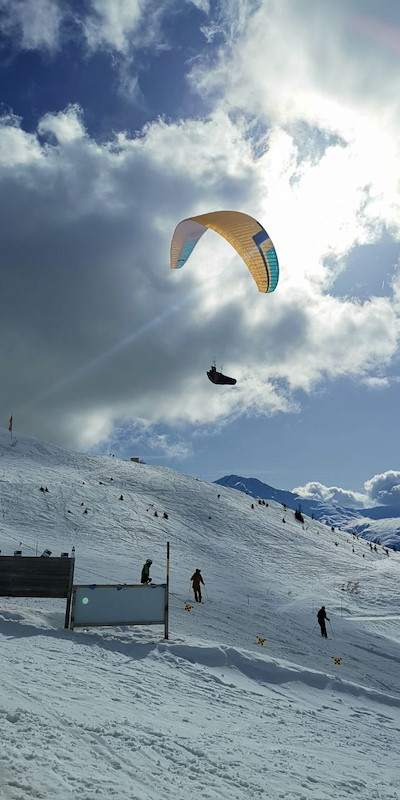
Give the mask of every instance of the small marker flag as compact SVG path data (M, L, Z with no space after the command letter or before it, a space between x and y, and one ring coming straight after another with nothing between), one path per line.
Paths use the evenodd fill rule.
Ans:
M186 603L185 606L185 610L189 612L190 612L193 607L190 603Z
M257 637L257 644L261 646L263 646L265 642L265 638L263 637Z
M13 416L12 414L9 421L8 429L11 433L12 432L13 424Z
M341 663L342 657L332 657L333 661L335 665L340 665Z

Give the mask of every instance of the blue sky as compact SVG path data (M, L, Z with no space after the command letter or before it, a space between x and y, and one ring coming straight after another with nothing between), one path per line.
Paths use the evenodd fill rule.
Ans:
M67 5L69 13L60 24L60 45L52 47L21 47L21 26L16 24L12 29L12 35L2 38L0 88L3 113L9 111L22 116L25 130L35 130L41 117L49 111L62 112L71 103L79 105L84 113L86 130L95 138L107 138L116 130L140 131L144 124L161 115L171 118L180 118L201 113L202 105L186 79L188 63L204 50L205 40L200 28L206 19L206 14L191 3L184 3L180 9L177 3L165 4L169 11L163 15L160 42L125 53L109 45L90 49L81 27L82 8L90 13L91 3L80 2ZM11 17L13 4L5 4ZM146 16L151 16L151 9L148 3L149 9Z
M397 498L400 475L396 445L400 384L400 209L399 96L400 13L395 2L378 9L376 3L279 0L166 0L161 5L151 0L91 0L63 3L53 0L0 0L0 182L2 259L0 309L2 391L0 401L4 425L13 411L16 430L75 449L142 458L211 480L231 472L259 478L275 486L357 505ZM203 238L183 270L169 271L169 243L176 224L184 217L222 208L239 210L259 218L273 239L280 261L281 279L273 295L259 295L236 253L212 231ZM239 380L235 389L212 387L205 374L213 358Z

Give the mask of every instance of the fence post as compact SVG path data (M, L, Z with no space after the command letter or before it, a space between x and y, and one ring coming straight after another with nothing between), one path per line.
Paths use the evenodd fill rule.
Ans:
M68 587L68 592L67 597L65 618L64 627L66 629L70 627L70 619L71 605L73 586L74 568L75 562L75 558L71 556L70 563L70 569Z
M170 544L168 540L167 545L167 552L166 575L166 587L165 610L165 619L164 638L167 639L169 638L169 572L170 550Z

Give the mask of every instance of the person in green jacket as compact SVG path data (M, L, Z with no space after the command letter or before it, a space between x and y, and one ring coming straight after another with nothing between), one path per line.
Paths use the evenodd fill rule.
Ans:
M149 574L152 561L151 559L147 559L144 565L143 566L141 576L141 583L146 585L152 582Z

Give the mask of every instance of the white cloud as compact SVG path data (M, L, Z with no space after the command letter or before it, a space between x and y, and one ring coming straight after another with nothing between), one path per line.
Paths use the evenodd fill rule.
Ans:
M143 0L114 0L110 4L109 0L90 0L90 11L84 22L85 35L91 49L96 49L99 45L106 44L118 51L127 52L129 48L129 40L135 33L140 25L143 7L150 4Z
M363 34L375 43L377 42L386 48L391 47L395 52L400 52L400 30L398 26L393 26L387 23L365 13L355 14L351 19L351 27L355 31ZM394 6L395 13L397 12L396 3Z
M213 42L216 38L223 39L230 44L242 33L246 26L248 20L258 4L257 0L222 0L214 7L212 15L209 9L209 20L200 28L208 43Z
M179 460L183 460L192 455L192 448L190 443L182 439L173 442L170 437L165 434L150 434L146 441L146 445L157 452L157 457L172 458Z
M49 113L44 115L40 121L38 127L38 133L45 136L51 133L56 139L57 143L64 145L75 141L85 136L85 129L80 114L80 107L73 105L63 112L57 113Z
M0 155L0 167L4 169L8 167L16 168L18 165L27 164L31 165L36 161L41 159L42 153L35 134L29 134L21 129L21 120L13 115L7 115L1 118Z
M71 446L88 447L111 436L117 419L145 419L148 423L222 425L243 414L273 414L299 410L291 392L298 387L310 392L324 376L357 375L364 379L372 368L383 369L396 353L399 331L398 278L394 285L394 297L374 298L363 304L330 296L325 292L332 279L332 268L323 265L326 252L335 253L335 238L315 231L309 249L298 219L312 200L306 171L291 194L291 178L297 169L294 146L287 133L270 136L270 149L260 160L254 157L245 121L234 121L221 109L207 119L177 123L153 122L136 138L120 134L108 143L99 144L88 136L80 110L72 106L62 114L46 114L38 126L43 142L6 117L0 129L0 186L3 262L8 264L8 293L1 293L0 322L3 346L0 356L0 371L8 377L1 399L4 420L14 407L18 429ZM281 261L281 281L274 295L259 295L247 270L229 244L210 231L201 241L183 271L169 271L169 241L176 223L185 216L223 207L240 208L263 220L274 239ZM342 257L363 234L363 197L355 191L345 211L338 249ZM216 391L204 374L215 357L239 381L235 389ZM345 151L341 147L334 168L347 170ZM9 297L18 297L17 305L10 304Z
M90 419L90 426L87 431L87 439L86 444L88 448L92 448L96 453L100 449L104 452L127 452L131 451L132 456L140 457L144 450L146 451L146 461L169 459L181 461L192 455L192 444L177 432L168 434L159 432L156 425L152 424L149 420L141 417L136 417L134 421L130 419L118 420L116 424L112 424L112 418L109 419L109 425L105 424L98 431ZM104 413L99 417L99 423L106 421ZM149 456L148 451L155 452Z
M167 13L176 5L175 0L166 0L161 4L153 0L90 0L90 8L88 13L80 19L86 40L91 51L104 47L123 56L129 56L133 49L146 47L152 44L162 48L166 46L162 29L162 21Z
M323 503L335 505L350 508L361 508L370 504L370 500L367 495L349 490L343 489L335 486L328 487L316 481L309 482L303 486L292 489L292 491L305 499L314 500Z
M400 378L396 376L378 377L371 376L369 377L365 377L362 382L369 388L373 390L382 390L388 388L392 385L400 382Z
M387 388L390 384L389 378L380 378L371 376L364 378L363 383L372 389L383 389Z
M377 48L371 50L371 42L352 42L348 36L349 14L343 5L330 6L310 2L307 13L291 0L281 0L257 5L246 3L239 35L230 33L235 10L229 1L223 4L227 45L219 49L217 63L198 60L192 70L193 85L207 97L218 97L220 107L249 115L269 128L267 160L271 161L266 191L278 201L278 210L285 195L287 212L284 216L285 232L290 221L290 235L284 238L295 248L305 248L296 273L302 277L302 260L309 274L309 261L314 275L324 249L326 255L346 253L352 244L377 240L384 225L399 236L400 230L400 150L397 132L400 119L400 78L398 70L391 69L391 60ZM340 136L338 143L327 148L322 158L317 158L312 142L304 144L304 124L311 134ZM285 179L289 168L292 174L290 185ZM321 270L323 278L327 278L327 270Z
M78 408L71 413L67 413L64 425L64 436L68 436L68 431L72 441L76 441L76 431L80 430L79 439L79 445L84 451L88 451L93 447L107 442L112 438L113 428L113 415L106 409L95 410L91 409L84 413L80 413Z
M268 119L270 124L287 124L291 121L302 120L348 133L358 122L360 111L370 112L386 109L383 121L384 129L393 117L392 112L398 113L397 95L392 92L399 85L400 77L395 69L396 53L372 44L370 38L355 35L356 23L353 7L363 4L339 2L333 5L310 0L306 8L295 0L271 0L267 3L255 3L250 0L223 0L216 17L225 37L225 46L219 48L216 63L214 54L207 53L206 58L211 58L213 63L196 64L196 83L204 92L219 91L221 99L230 105ZM393 6L394 20L398 14ZM379 15L379 9L375 7L375 14Z
M400 499L400 471L393 470L389 470L384 473L375 475L363 484L371 500L379 504L387 505L399 503Z
M400 503L400 471L389 470L384 473L375 475L364 483L365 494L333 486L329 487L316 481L309 482L303 486L297 487L291 490L306 499L351 508L357 508L370 507L374 505L394 505Z
M0 23L0 30L7 36L18 37L20 46L25 50L42 49L50 51L56 50L59 45L59 36L63 13L62 7L57 0L0 0L0 11L2 15Z
M117 56L130 58L133 50L151 45L158 47L165 46L161 23L166 14L176 5L176 0L166 0L161 5L154 0L90 0L86 3L72 5L58 0L0 0L0 31L6 36L14 40L15 47L27 50L43 50L54 53L60 50L71 35L71 30L76 41L82 36L90 52L105 48ZM122 65L118 60L114 64L118 72Z
M209 0L187 0L187 2L191 3L197 8L207 14L209 13L210 9L210 4Z
M88 136L80 110L74 105L61 114L45 114L37 127L41 138L25 131L15 118L4 118L0 131L0 229L12 296L19 298L18 313L12 312L6 294L0 296L0 324L4 332L0 368L9 378L1 400L4 416L19 403L19 424L34 434L77 446L112 436L113 425L120 418L174 424L221 425L242 414L272 414L298 411L294 390L312 391L325 377L354 376L373 389L390 384L384 368L396 357L400 332L400 269L395 270L391 296L371 298L363 303L329 294L337 276L346 266L347 255L359 245L378 241L384 228L400 238L398 107L400 79L385 50L374 50L361 39L350 49L344 8L313 3L304 16L290 0L260 5L237 1L222 3L217 17L209 12L209 25L224 35L217 63L197 63L192 78L214 108L208 118L173 122L155 120L136 137L122 132L101 145ZM220 208L237 208L263 221L277 248L281 267L280 283L274 295L260 295L233 248L211 231L201 240L184 270L171 274L168 268L169 241L175 226L182 217ZM159 20L157 13L148 28L150 3L92 0L84 26L90 47L108 47L126 59L135 42L155 35ZM239 381L234 389L217 392L204 375L214 357ZM136 83L125 85L137 102ZM328 30L321 59L321 29Z
M144 109L146 108L146 102L143 94L140 88L139 79L133 70L132 62L132 58L124 58L119 65L119 92L120 96L137 107Z

